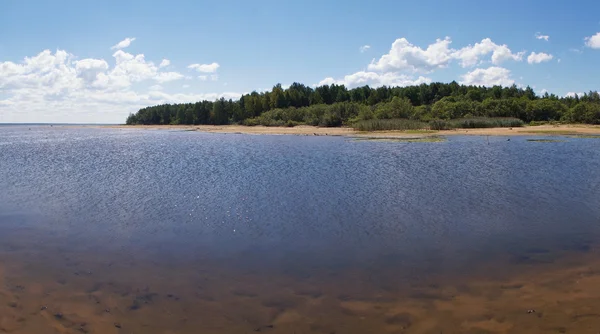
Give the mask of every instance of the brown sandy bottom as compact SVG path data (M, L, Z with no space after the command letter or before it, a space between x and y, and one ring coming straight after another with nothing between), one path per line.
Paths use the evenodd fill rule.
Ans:
M184 265L174 261L169 264L159 264L152 259L123 254L67 252L51 253L39 250L17 251L0 251L0 332L15 333L337 333L598 333L600 329L600 262L596 251L566 255L555 261L544 261L545 254L534 254L525 261L488 264L456 276L428 277L411 283L395 281L392 267L389 273L374 273L361 270L320 270L301 277L257 269L232 269L207 260Z
M122 125L100 126L86 126L84 127L105 128L130 129L163 130L196 131L214 133L225 133L267 135L342 136L365 137L412 137L462 135L491 136L600 136L600 126L596 125L572 124L564 124L560 125L550 125L530 126L511 128L497 128L463 129L436 131L415 130L399 131L384 131L362 132L347 127L327 128L311 126L279 127L228 125L217 126L209 125L142 125L130 126Z

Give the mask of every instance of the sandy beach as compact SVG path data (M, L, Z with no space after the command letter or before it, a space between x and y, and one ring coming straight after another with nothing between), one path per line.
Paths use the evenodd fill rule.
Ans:
M157 130L166 129L170 130L193 131L216 133L238 133L260 135L299 135L312 136L316 135L323 136L327 135L330 136L385 137L411 137L434 136L468 135L485 136L571 136L600 135L600 126L596 125L589 125L569 124L567 125L551 125L529 126L518 128L494 128L472 129L463 129L436 131L417 130L401 131L385 131L365 132L357 131L351 128L346 127L334 128L328 128L309 126L283 127L246 126L236 125L213 126L211 125L153 125L145 126L141 125L131 126L124 125L110 126L114 128L131 129L142 129Z

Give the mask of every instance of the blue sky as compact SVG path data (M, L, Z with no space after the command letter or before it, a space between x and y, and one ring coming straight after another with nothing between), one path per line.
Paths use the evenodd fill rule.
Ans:
M504 84L531 85L540 95L544 90L561 95L600 89L600 1L562 2L534 1L299 1L293 2L271 1L49 1L5 0L0 3L0 122L84 122L117 123L141 107L160 103L189 102L220 97L234 98L243 93L271 88L276 82L285 85L297 82L313 85L324 83L342 83L352 87L363 85L404 85L436 81L483 85Z

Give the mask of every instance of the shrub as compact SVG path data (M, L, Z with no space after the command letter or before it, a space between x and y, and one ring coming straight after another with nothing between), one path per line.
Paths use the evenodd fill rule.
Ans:
M468 118L460 119L449 121L450 127L455 128L482 128L505 127L520 127L524 126L524 122L522 120L514 118L486 118L483 117L479 118Z
M353 124L353 128L360 131L375 131L398 130L415 130L428 129L428 124L420 121L405 119L373 119L367 120L359 121Z
M449 124L447 121L438 119L434 119L429 122L429 126L431 130L447 130L451 129L450 125Z

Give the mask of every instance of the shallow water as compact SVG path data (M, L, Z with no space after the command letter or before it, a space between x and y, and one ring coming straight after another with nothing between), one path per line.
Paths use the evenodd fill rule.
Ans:
M261 136L172 131L12 126L0 128L0 293L0 331L30 333L50 332L141 333L356 333L523 332L548 332L548 321L539 310L534 317L519 319L535 303L522 301L527 296L567 303L577 299L577 307L588 307L567 284L579 284L573 275L595 277L597 241L600 233L600 140L564 137L562 142L532 142L523 137L449 137L443 142L375 142L336 137ZM551 331L576 328L579 333L591 320L600 323L600 316L562 317L546 304L556 322ZM540 319L539 326L530 319Z

